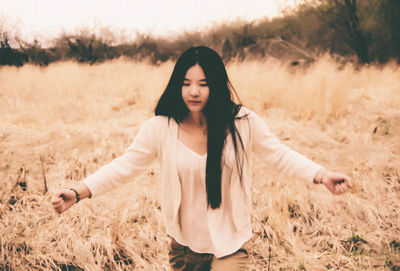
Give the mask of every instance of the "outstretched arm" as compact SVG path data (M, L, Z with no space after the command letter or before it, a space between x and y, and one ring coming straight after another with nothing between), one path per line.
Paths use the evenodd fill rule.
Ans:
M153 117L145 122L142 126L131 145L122 156L115 159L110 163L102 167L94 173L87 177L80 185L73 189L62 189L55 193L51 201L53 207L58 213L62 213L66 211L78 201L87 197L96 196L111 190L116 187L124 184L148 167L156 157L160 138L160 132L158 129L160 125L160 119Z
M324 184L328 189L328 190L334 194L341 194L349 190L352 186L351 178L348 176L344 174L335 172L328 171L324 169L320 169L316 174L314 178L314 183L320 184Z
M253 112L250 112L249 117L252 122L252 128L253 149L266 163L268 165L286 175L307 180L313 180L314 183L322 183L334 194L340 194L345 192L350 189L352 185L350 177L344 174L335 172L328 171L321 166L308 159L308 158L292 150L280 142L269 130L269 128L262 118L257 115Z
M251 125L252 149L265 163L269 167L287 176L305 180L312 182L315 177L317 172L324 169L322 166L312 161L305 156L293 150L280 142L278 138L270 132L269 128L262 118L253 112L250 112L249 117Z

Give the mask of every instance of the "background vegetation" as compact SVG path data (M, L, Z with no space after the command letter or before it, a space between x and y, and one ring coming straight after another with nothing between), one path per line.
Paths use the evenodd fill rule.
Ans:
M400 2L396 0L367 0L363 1L349 0L306 0L293 11L288 11L284 17L270 20L266 19L251 23L239 22L232 25L219 25L205 32L197 32L185 33L177 37L165 39L143 34L139 34L135 41L128 43L115 44L113 39L97 36L87 31L76 34L65 34L56 39L51 48L44 48L37 42L27 43L0 28L0 65L10 65L21 66L26 63L36 64L44 66L59 60L72 60L82 63L88 63L93 64L120 57L125 57L137 60L148 59L155 65L175 58L184 50L191 46L201 44L210 46L222 54L226 62L234 58L239 60L269 57L274 57L295 64L313 62L317 56L326 53L342 57L343 60L364 63L376 62L385 63L393 59L400 61Z
M60 216L51 209L50 198L56 190L75 186L84 178L123 152L133 140L141 124L151 116L157 99L166 85L173 68L173 61L168 61L157 66L142 61L138 62L118 59L95 65L72 62L57 62L43 68L28 64L21 67L1 67L0 72L1 92L0 99L0 270L168 270L168 237L165 233L160 207L159 166L155 164L125 186L101 196L81 202ZM257 159L253 161L252 189L253 201L252 224L254 235L248 244L251 270L400 270L400 87L399 66L393 63L377 66L373 64L355 68L350 64L339 64L327 55L304 68L288 66L272 59L265 61L233 61L228 64L228 73L244 104L261 115L282 142L328 168L349 174L353 181L353 188L349 193L336 197L322 186L282 176ZM47 190L43 180L46 176Z

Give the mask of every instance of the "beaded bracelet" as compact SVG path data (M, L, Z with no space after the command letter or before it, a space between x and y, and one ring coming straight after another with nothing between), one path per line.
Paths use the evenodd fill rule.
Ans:
M80 200L80 195L79 194L75 189L71 188L69 189L73 191L74 191L76 195L76 202L77 204Z

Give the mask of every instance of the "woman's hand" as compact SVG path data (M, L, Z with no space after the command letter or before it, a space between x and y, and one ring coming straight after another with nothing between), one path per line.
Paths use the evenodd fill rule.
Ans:
M76 195L74 191L69 189L64 189L55 193L51 200L51 203L56 212L60 214L66 211L67 210L76 203L77 200Z
M79 197L80 201L81 200L88 197L91 198L92 194L88 187L85 184L81 183L74 189L67 189L61 190L54 194L54 195L51 200L51 203L56 212L60 214L64 212L77 202L77 195L75 191L78 193Z
M341 194L347 191L352 187L351 178L345 174L323 170L320 170L316 175L314 179L314 182L324 184L328 189L328 190L334 194Z

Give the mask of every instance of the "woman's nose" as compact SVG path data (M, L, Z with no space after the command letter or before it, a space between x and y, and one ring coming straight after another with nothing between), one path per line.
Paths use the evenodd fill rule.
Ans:
M199 90L197 86L195 85L194 84L191 88L191 90L190 94L193 96L198 96L199 94Z

